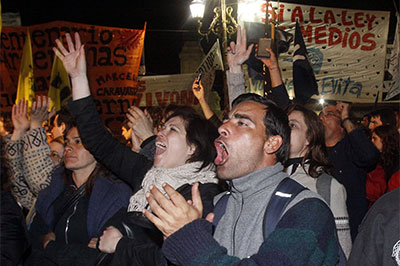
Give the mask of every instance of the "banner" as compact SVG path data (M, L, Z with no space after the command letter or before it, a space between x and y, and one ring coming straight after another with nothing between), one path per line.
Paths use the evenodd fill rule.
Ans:
M16 103L23 99L28 101L28 107L30 108L35 100L34 79L32 53L31 41L28 29L28 35L25 40L21 62L20 67L17 90Z
M320 96L313 96L317 98L358 102L373 103L378 92L382 90L384 75L385 54L388 32L390 12L370 10L356 10L294 4L278 2L269 2L274 8L275 16L278 20L280 28L294 34L296 20L299 21L310 60L317 80ZM253 22L264 23L265 19L266 6L265 1L251 1L239 0L238 9L238 21L242 25L246 22ZM292 64L293 45L287 54L280 54L280 66L282 75L289 94L293 97ZM270 17L272 17L272 9L269 9Z
M399 60L400 56L400 16L397 12L396 17L397 19L395 37L393 47L390 54L389 66L388 70L392 77L392 82L391 80L389 90L384 100L389 100L394 97L400 93L400 64Z
M67 32L71 33L78 32L85 47L88 70L89 83L97 105L98 110L101 114L104 122L112 128L115 121L122 121L127 110L132 104L138 104L136 95L138 86L137 77L144 43L145 29L139 30L91 25L59 21L29 26L33 54L34 84L36 95L48 95L52 63L55 56L51 48L56 46L55 39L63 37ZM27 27L3 27L1 35L0 50L0 70L8 69L9 77L4 77L3 72L0 78L1 90L1 106L0 111L9 111L15 97L18 78L18 72L21 62L23 45L25 41Z
M182 74L139 77L139 84L137 96L140 103L139 105L144 107L157 106L165 107L169 104L182 105L187 105L197 109L201 114L202 112L199 103L192 91L192 85L197 75L195 72L190 74ZM221 113L219 101L220 99L217 92L211 91L212 85L210 86L206 85L211 89L205 89L205 97L212 110L218 115ZM212 70L206 75L206 79L215 78L215 72L214 75Z

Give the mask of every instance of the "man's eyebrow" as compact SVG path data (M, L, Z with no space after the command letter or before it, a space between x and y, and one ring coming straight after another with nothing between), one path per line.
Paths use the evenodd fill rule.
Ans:
M251 118L247 116L242 114L237 113L233 115L235 116L234 117L238 119L244 119L248 120L253 123L255 122L251 119Z

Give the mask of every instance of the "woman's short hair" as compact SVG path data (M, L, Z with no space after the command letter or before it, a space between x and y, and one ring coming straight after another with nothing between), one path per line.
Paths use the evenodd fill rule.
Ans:
M294 104L288 107L288 115L294 111L300 112L303 114L305 123L307 127L306 136L308 143L308 150L305 156L304 155L303 166L305 161L306 161L310 164L308 174L316 179L322 172L322 170L328 173L331 167L329 162L327 150L325 144L325 136L324 127L320 119L316 113L299 104Z
M192 156L188 160L187 162L196 162L198 161L203 162L199 170L213 163L216 156L216 150L214 145L214 141L218 136L218 132L211 122L200 116L193 108L187 106L183 106L175 109L173 113L167 117L167 121L174 117L178 117L183 118L186 132L186 140L189 145L195 145L196 149Z

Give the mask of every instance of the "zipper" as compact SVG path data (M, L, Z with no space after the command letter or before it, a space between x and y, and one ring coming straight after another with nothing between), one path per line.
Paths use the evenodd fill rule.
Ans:
M69 244L68 241L68 235L69 225L71 217L75 214L79 201L75 203L74 208L72 214L69 215L66 222L65 233L65 243L68 244Z
M238 223L239 219L240 218L243 207L244 201L243 203L243 198L241 195L241 200L240 209L235 222L234 225L233 236L232 247L233 255L237 254L236 253L235 246L236 241L235 237L236 233L236 227Z

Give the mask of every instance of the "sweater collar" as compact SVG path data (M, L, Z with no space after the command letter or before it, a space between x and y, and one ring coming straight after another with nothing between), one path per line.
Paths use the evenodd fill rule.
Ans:
M277 174L282 173L283 167L281 163L276 163L275 165L263 168L248 174L242 177L231 180L231 190L232 194L240 193L244 198L258 191L270 186L273 186L280 182L286 175L283 175L281 179Z

